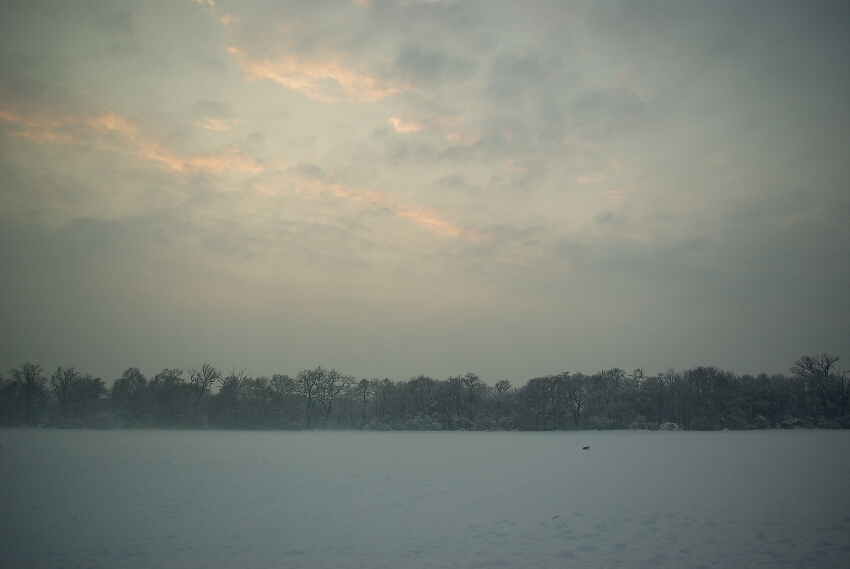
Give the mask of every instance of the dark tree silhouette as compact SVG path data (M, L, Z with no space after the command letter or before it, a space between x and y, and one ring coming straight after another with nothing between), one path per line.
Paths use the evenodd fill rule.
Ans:
M200 369L192 368L189 370L190 378L190 383L193 387L196 395L196 399L195 406L199 406L203 397L208 391L211 386L221 379L223 373L209 364L203 364Z
M0 380L0 426L116 427L143 427L192 428L210 426L235 429L312 428L314 407L321 403L323 428L440 430L445 429L468 430L679 429L843 428L850 428L848 373L837 368L838 356L824 355L800 357L790 368L794 375L739 375L709 366L648 376L640 368L629 374L616 367L588 375L566 372L531 379L517 389L504 379L489 387L474 372L438 380L423 376L397 382L387 379L360 380L322 367L300 372L295 379L283 374L253 378L234 369L227 377L208 364L190 371L187 383L179 369L165 369L148 382L138 368L128 368L107 392L102 380L59 366L49 379L43 376L41 366L27 362Z
M312 425L312 412L319 399L319 395L320 385L327 372L324 368L319 367L314 370L305 370L299 373L296 378L294 384L294 391L303 398L304 409L305 413L305 428L310 429Z
M59 406L59 414L64 417L68 414L68 401L75 384L79 378L79 374L73 367L67 368L58 367L56 371L52 375L50 379L50 387Z
M816 356L805 356L799 359L791 366L790 371L796 376L804 379L810 392L815 394L820 404L822 414L827 422L845 417L850 397L850 386L847 379L847 372L841 372L835 364L841 358L824 353Z
M41 415L45 409L49 394L46 385L47 381L42 374L42 366L27 362L18 368L10 370L12 381L9 389L17 408L19 425L33 426L40 423Z
M147 380L138 368L133 367L126 370L119 379L114 382L109 394L110 404L115 420L126 426L143 426L147 417Z
M319 376L317 393L316 397L323 407L324 413L323 422L323 426L327 427L328 423L328 419L333 409L333 404L338 395L351 387L354 383L354 377L341 374L334 369L326 371Z
M804 356L800 358L791 366L790 370L792 374L805 378L814 377L828 377L836 370L835 363L841 358L824 353L823 354L814 356Z

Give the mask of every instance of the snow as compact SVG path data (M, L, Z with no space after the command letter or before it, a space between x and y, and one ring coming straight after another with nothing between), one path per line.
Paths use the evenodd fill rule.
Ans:
M0 567L156 567L383 568L504 567L850 567L850 431L654 432L479 433L461 432L250 432L190 431L69 431L28 429L0 431Z

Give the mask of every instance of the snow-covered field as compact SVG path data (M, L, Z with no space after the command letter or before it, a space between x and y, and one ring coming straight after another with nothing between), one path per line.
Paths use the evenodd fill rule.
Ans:
M484 433L69 431L0 429L0 566L5 567L307 568L600 567L850 567L850 431Z

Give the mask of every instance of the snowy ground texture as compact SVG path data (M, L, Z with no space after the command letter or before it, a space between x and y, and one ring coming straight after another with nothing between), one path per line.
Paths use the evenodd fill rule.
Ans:
M0 430L0 565L4 568L225 568L376 568L763 567L850 567L850 431L471 433L108 431L28 430Z

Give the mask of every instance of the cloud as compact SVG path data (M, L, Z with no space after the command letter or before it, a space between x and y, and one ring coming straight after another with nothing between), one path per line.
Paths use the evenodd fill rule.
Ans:
M217 132L222 132L232 129L232 124L227 121L208 117L203 121L199 125L206 130Z
M198 170L216 173L227 171L256 174L262 170L262 166L235 145L227 145L215 153L189 154L177 152L144 132L138 123L111 111L88 115L71 115L43 107L31 107L24 109L11 109L0 102L0 118L4 135L28 140L35 143L50 143L86 147L100 151L110 151L122 153L162 164L172 171Z
M648 106L633 90L625 87L609 87L581 96L574 102L572 110L575 123L588 139L606 139L616 134L621 134L635 131L646 124L650 118Z
M253 58L240 48L233 46L228 51L236 58L249 81L267 79L316 100L327 102L335 102L344 101L373 103L402 92L402 88L372 75L360 73L342 63L340 55L328 52L320 56L310 57L289 53L281 53L266 57Z
M608 176L603 173L599 172L594 174L578 177L577 180L582 184L590 184L594 185L599 184L607 180Z
M118 11L111 11L104 14L98 21L98 26L106 32L117 35L129 35L133 33L133 21L131 12L124 10Z
M228 26L239 22L239 17L234 14L227 14L219 18L220 23L225 26Z
M389 119L389 122L393 124L395 131L400 133L417 132L422 130L422 126L414 121L405 121L404 119L397 117L393 117Z
M166 166L168 170L176 172L199 171L214 174L229 172L253 176L263 174L265 178L261 185L266 188L275 183L277 174L246 154L237 146L232 144L220 148L217 152L189 154L175 151L148 135L139 123L110 111L94 114L70 115L42 107L15 110L0 105L0 132L6 136L25 139L38 144L63 144L101 152L106 151L122 153ZM363 203L424 228L438 235L478 242L483 238L474 230L466 228L416 204L393 198L386 194L372 190L355 188L328 180L328 173L316 164L301 164L287 170L292 176L289 181L303 190L301 196L306 199L317 193L331 195L350 203ZM195 106L198 110L224 116L231 114L228 105L200 100Z
M727 154L724 152L714 152L707 160L713 164L719 166L726 164L727 160Z
M848 90L846 20L795 17L802 10L830 15L823 7L770 10L735 4L612 3L464 1L167 2L158 7L101 0L44 11L35 7L10 11L0 36L0 165L4 179L0 216L7 221L28 212L55 228L83 219L148 226L161 210L174 217L142 238L128 229L126 251L145 253L148 240L162 257L197 262L213 282L222 273L276 290L293 279L305 283L289 300L298 306L309 293L322 311L335 298L342 308L416 305L426 298L438 306L453 293L464 310L492 292L486 333L516 328L526 340L503 343L482 335L497 351L549 342L552 350L516 359L523 370L585 359L571 346L570 321L592 322L580 332L619 365L620 349L606 342L617 322L623 325L621 348L639 335L654 361L669 359L653 342L665 330L714 363L720 336L748 345L748 336L723 327L757 327L755 318L717 317L752 300L760 301L765 346L788 334L802 319L786 318L787 306L832 306L832 317L847 315L847 206ZM92 290L106 286L116 265L92 248L91 262L102 270ZM447 318L432 328L465 351L468 334L444 335L461 321ZM220 304L235 307L252 292L235 282ZM678 325L714 321L706 334L682 335ZM138 50L129 58L109 49L123 41ZM789 287L773 301L751 292ZM137 288L129 287L116 306L131 306ZM185 298L164 284L162 293L178 305ZM836 327L825 327L810 343L835 336ZM90 244L116 241L106 233L93 237ZM264 313L275 302L273 294L257 305ZM382 345L367 353L376 362L386 350ZM166 263L152 278L174 274ZM35 249L26 258L48 266ZM251 348L249 334L233 350ZM64 306L86 306L70 297Z
M481 140L481 134L476 131L459 132L453 131L446 134L445 139L453 144L464 146L470 146Z
M189 0L192 2L209 8L213 11L216 7L216 4L214 0Z
M387 212L400 219L409 221L443 237L461 238L466 241L480 242L484 237L473 229L465 227L419 205L392 197L388 194L372 190L357 188L334 182L326 181L327 173L317 166L303 164L288 170L295 177L288 181L297 188L303 196L327 194L348 202L366 204L375 209Z
M407 47L400 52L396 61L401 77L415 85L433 87L444 81L451 80L465 80L471 77L477 68L475 62L450 55L441 51L424 51L418 47Z
M193 105L194 110L201 117L195 124L206 130L216 132L222 132L230 130L235 125L242 122L236 118L229 104L223 102L199 100Z
M194 103L193 107L195 111L203 115L217 118L226 119L231 118L234 114L229 104L225 102L204 100L198 100Z

